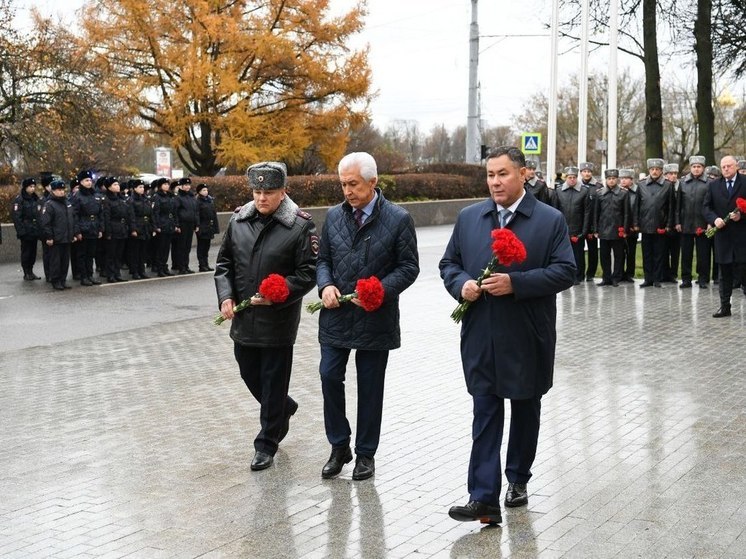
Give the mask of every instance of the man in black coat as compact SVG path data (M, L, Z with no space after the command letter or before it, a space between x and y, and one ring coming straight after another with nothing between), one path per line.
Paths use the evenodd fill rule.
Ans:
M638 186L634 179L634 169L620 169L619 174L620 186L628 192L632 220L630 228L625 239L625 264L622 276L622 282L633 283L636 269L636 252L639 233L639 228L637 221L639 214L639 203Z
M70 288L65 284L69 268L70 246L75 241L78 233L77 221L73 209L66 196L64 180L54 180L50 183L51 195L44 207L42 215L42 234L45 243L49 248L49 256L50 276L52 287L56 290L62 290Z
M580 172L581 186L588 189L590 208L591 213L590 222L593 223L594 218L593 213L595 210L595 199L599 190L603 186L594 178L593 173L595 167L592 162L581 162L578 167ZM587 248L587 264L585 270L585 281L589 282L593 280L597 271L599 253L598 246L598 240L590 231L585 235L585 240Z
M346 155L339 163L338 170L345 201L329 209L322 233L317 271L317 283L323 306L319 319L320 365L326 436L333 450L322 470L322 478L335 478L352 459L350 425L346 415L344 383L347 363L352 349L356 350L355 358L358 390L358 407L355 445L356 461L352 476L355 481L371 478L375 470L374 458L379 442L381 425L385 374L389 351L400 347L399 310L399 295L414 282L419 273L419 262L414 222L406 210L386 200L378 187L377 163L370 154L358 152ZM369 312L364 310L356 299L340 306L338 297L354 292L357 280L376 276L384 287L384 301L379 309Z
M198 212L199 218L197 230L197 255L200 273L201 272L214 270L209 265L209 251L213 237L220 232L218 218L213 199L209 194L209 190L206 184L202 183L196 186Z
M624 262L624 249L625 239L632 224L632 219L628 191L618 187L618 169L607 169L605 173L606 185L598 191L594 214L594 235L600 240L600 259L602 271L602 281L597 285L604 286L610 285L616 287L622 279Z
M100 284L93 276L94 269L93 264L98 252L99 242L103 248L104 213L103 204L105 196L94 189L91 171L84 170L78 173L77 178L80 187L77 193L73 196L71 201L79 226L80 232L78 238L80 245L77 250L78 266L81 285L88 286ZM103 259L99 258L97 262L99 267L103 267Z
M712 316L716 318L731 316L731 297L734 279L743 284L746 279L744 275L746 267L746 221L736 208L736 199L746 197L746 176L737 173L737 160L731 156L722 157L721 166L722 177L709 183L704 200L704 216L708 224L718 229L714 237L715 255L720 271L719 291L720 297L720 307Z
M41 233L41 202L36 192L36 181L32 178L27 178L22 181L21 192L13 201L12 215L17 237L21 242L21 262L25 280L29 281L41 279L35 275L33 269L36 259L38 243Z
M556 207L562 212L568 227L576 268L574 285L579 285L584 278L585 266L585 255L584 248L586 235L590 232L591 218L592 213L590 203L589 190L578 184L578 167L565 167L566 180L556 192Z
M679 288L692 288L692 267L695 248L697 257L697 282L700 288L707 288L709 283L711 246L713 241L705 236L707 225L703 212L704 199L708 190L707 181L704 175L705 156L694 155L689 158L690 172L680 182L676 208L676 229L681 235L681 263L682 281Z
M681 250L681 234L675 227L675 222L666 234L666 245L664 263L664 281L675 284L678 273ZM679 166L675 163L666 163L663 169L663 176L671 183L673 192L673 206L674 222L676 221L675 216L678 203L680 186L679 175Z
M128 281L121 277L121 265L124 260L126 242L131 232L130 209L125 199L121 194L120 182L114 177L107 177L105 184L107 192L104 202L104 233L105 255L105 273L109 283L123 282Z
M191 179L186 177L179 180L176 197L177 216L178 226L174 254L172 254L172 261L179 274L190 274L195 272L189 266L190 255L192 246L192 241L195 231L199 231L198 222L199 218L198 213L197 201L191 189Z
M264 162L250 166L247 172L253 200L236 211L230 221L218 254L214 278L220 311L224 318L232 320L230 335L234 342L234 353L243 381L260 405L260 430L254 441L255 454L250 466L253 471L263 470L271 466L279 444L288 433L290 417L298 410L298 404L288 393L293 360L293 348L298 330L303 296L314 287L318 240L314 224L309 214L300 210L286 193L286 165L278 162ZM262 297L256 297L261 283L270 273L283 276L289 295L285 301L275 303ZM250 300L250 306L239 312L233 311L237 304Z
M525 189L529 192L538 200L551 206L556 207L555 190L549 188L545 181L537 177L536 168L536 163L531 160L527 160L526 165L526 176Z
M664 160L657 158L647 159L649 174L638 183L639 202L638 209L638 222L642 236L642 253L644 280L640 287L645 288L650 286L659 287L664 280L666 251L666 233L673 227L674 203L674 194L672 184L662 176L664 164Z

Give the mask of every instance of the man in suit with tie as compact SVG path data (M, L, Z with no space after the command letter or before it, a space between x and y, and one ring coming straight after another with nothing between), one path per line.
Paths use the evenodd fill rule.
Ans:
M502 472L500 454L504 423L505 399L510 401L511 415L505 472L508 483L504 502L507 507L525 506L528 502L527 486L536 452L540 422L541 397L552 387L556 334L556 294L574 284L576 268L567 225L561 212L540 202L524 188L526 163L523 153L516 147L499 147L487 156L486 169L490 198L463 209L459 215L450 240L440 264L440 274L449 293L455 300L473 302L463 317L460 341L462 365L467 389L473 400L472 445L468 474L469 499L467 505L450 507L449 516L455 520L498 524L502 522L500 500ZM507 227L523 242L527 254L526 261L506 267L502 265L479 285L476 280L491 257L491 232L499 226Z
M743 282L746 265L746 221L736 208L736 199L746 197L746 177L737 173L737 160L731 156L724 156L721 161L721 177L710 182L704 199L703 214L709 225L716 227L718 230L714 237L715 256L720 268L719 292L720 296L720 308L712 316L716 318L731 316L731 297L734 281ZM729 221L724 220L729 216Z

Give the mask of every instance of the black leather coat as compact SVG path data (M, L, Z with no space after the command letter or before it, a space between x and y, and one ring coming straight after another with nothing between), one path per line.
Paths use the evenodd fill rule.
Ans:
M707 191L707 182L703 176L696 178L689 174L680 181L679 191L677 196L676 219L676 224L681 226L683 234L695 234L697 228L706 229L707 225L703 212L704 201Z
M297 205L287 196L269 219L263 219L251 201L232 215L218 253L214 279L217 291L218 307L227 299L233 299L236 304L251 297L258 292L259 284L271 273L283 275L290 291L288 299L283 303L266 306L251 306L237 313L232 321L230 335L237 344L248 346L269 347L288 346L295 343L302 305L302 297L314 287L318 241L315 226L309 215L299 210Z
M649 176L638 183L638 225L642 234L656 234L658 229L673 227L673 219L675 210L673 185L667 180L662 177L653 181Z
M12 217L18 239L38 239L41 235L41 215L42 203L36 193L29 194L23 189L21 193L14 199L13 206Z
M566 184L556 191L557 207L562 213L568 226L569 234L572 237L583 237L590 231L591 219L591 213L589 189L581 186L576 189Z
M619 228L623 226L625 234L629 229L631 222L631 212L628 191L618 186L612 189L605 186L599 190L596 199L596 207L594 213L594 233L598 234L598 238L604 240L618 240L624 238L619 235Z

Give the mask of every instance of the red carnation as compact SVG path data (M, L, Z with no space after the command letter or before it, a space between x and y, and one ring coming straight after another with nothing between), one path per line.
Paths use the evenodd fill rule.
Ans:
M746 215L746 199L742 198L736 198L736 207L733 212L737 211L742 214ZM706 236L711 239L717 233L718 229L717 227L712 227L706 231ZM724 217L724 222L727 224L731 219L732 212Z
M657 231L658 234L661 235L665 234L666 233L666 229L664 228L658 228Z
M262 297L269 300L273 303L282 303L286 301L289 295L289 291L284 277L278 274L270 274L261 282L258 291Z
M515 263L522 263L526 258L526 251L525 247L518 237L509 229L504 228L500 229L494 229L491 234L493 240L492 247L492 251L500 265L509 266Z
M697 227L695 233L696 236L700 236L706 231L701 227Z
M618 236L622 238L625 237L625 228L622 226L621 225L618 229Z
M363 309L369 312L375 311L382 305L384 297L384 290L379 278L372 276L367 279L358 279L355 291Z
M576 244L578 242L579 238L576 236L571 236L570 239L573 244Z
M736 203L737 208L741 213L746 214L746 199L742 198L737 198Z

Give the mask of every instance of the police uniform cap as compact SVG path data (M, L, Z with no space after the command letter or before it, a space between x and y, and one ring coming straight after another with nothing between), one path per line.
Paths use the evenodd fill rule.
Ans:
M663 168L665 164L664 160L659 158L650 158L652 159L647 159L647 167L648 169L657 168Z
M564 170L564 174L567 176L577 176L578 174L578 169L577 167L569 166L571 167L566 167Z
M706 174L711 175L713 175L719 177L722 175L721 171L719 167L714 165L706 168Z
M178 180L178 185L181 185L192 184L191 178L189 177L183 177Z
M739 169L746 169L746 160L740 160L737 162L738 168Z
M196 191L198 194L201 190L209 188L208 187L208 185L204 183L199 183L196 187Z
M104 179L103 183L106 188L112 187L111 186L115 183L119 183L118 179L112 176L108 176Z
M619 176L619 170L615 169L607 169L605 172L605 177L608 178L618 178Z
M705 160L706 162L705 156L698 155L694 155L689 158L689 163L690 165L697 164L705 166Z
M70 180L70 187L72 188L80 185L80 181L76 178L78 177L75 177Z
M29 186L35 186L36 182L34 178L29 177L22 180L22 187L25 188Z
M89 170L81 170L77 175L76 177L78 181L82 181L85 179L93 179L93 175L91 171Z
M632 169L620 169L619 172L619 177L622 178L634 178L634 170Z
M60 179L55 179L51 181L50 186L51 190L63 189L63 191L66 187L66 186L64 181Z
M50 175L43 175L40 182L42 186L42 187L45 187L49 186L54 179L54 177Z
M663 171L665 173L673 173L671 172L677 173L679 172L679 168L678 164L674 163L670 163L665 165L664 164Z
M129 187L134 189L138 186L145 186L145 182L141 179L134 179L130 181Z
M592 173L594 170L594 164L591 162L581 162L579 166L579 170L581 171L586 170L590 170Z
M526 160L526 168L531 169L536 169L537 166L535 161L531 160Z
M258 190L273 190L283 188L286 186L287 172L286 165L281 162L262 162L250 166L247 170L247 175L250 188Z

